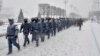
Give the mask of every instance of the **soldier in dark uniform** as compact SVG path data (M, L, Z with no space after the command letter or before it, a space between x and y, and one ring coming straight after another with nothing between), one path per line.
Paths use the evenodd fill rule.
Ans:
M51 38L53 35L53 19L55 18L50 18L51 27L52 27L50 32Z
M56 29L57 25L55 21L55 20L54 18L52 22L53 26L53 34L55 37L56 33Z
M38 48L39 44L39 34L40 28L39 23L37 18L35 18L35 22L36 23L32 24L31 30L33 35L32 37L34 42L34 39L36 41L36 45Z
M18 34L18 30L17 25L14 24L14 20L13 19L9 19L9 26L7 28L7 33L6 37L8 40L8 44L9 50L8 55L12 53L12 44L18 48L18 50L20 50L20 46L16 41L16 37Z
M25 47L27 42L29 45L30 43L28 36L30 31L30 26L31 28L30 24L29 24L27 19L24 19L24 23L22 23L20 30L21 33L23 29L24 38L24 42L23 46Z
M83 19L82 21L81 17L78 21L79 30L81 30L81 27L83 23Z
M57 32L59 32L59 25L58 22L59 24L59 19L57 19Z
M69 28L70 25L69 20L67 17L66 24L66 28Z
M63 19L64 29L66 29L66 21L64 17Z
M35 39L34 35L34 31L32 31L32 27L34 27L35 22L35 18L32 18L31 21L30 26L31 24L31 29L30 33L32 34L32 41L31 39L32 43Z
M48 40L50 38L50 34L52 29L52 23L50 22L51 18L45 18L47 19L46 28L46 32L48 36Z
M44 42L45 38L46 28L46 23L45 23L43 18L41 18L40 27L40 32L41 42Z
M61 30L61 22L59 18L58 20L58 24L57 22L58 26L57 25L58 28L58 32L62 31Z

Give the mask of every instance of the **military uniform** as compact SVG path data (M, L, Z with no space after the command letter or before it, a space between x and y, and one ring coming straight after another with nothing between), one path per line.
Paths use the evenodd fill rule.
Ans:
M78 22L79 30L81 30L81 27L83 23L82 19L79 19Z
M36 46L39 46L39 34L40 28L39 24L38 19L35 19L35 23L33 24L32 25L31 31L32 31L33 36L32 37L34 42L35 39L36 43Z
M12 52L12 44L18 48L18 50L20 50L20 46L16 41L16 37L18 34L18 29L16 25L14 25L13 19L9 19L9 23L11 24L7 27L7 34L6 38L8 39L8 44L9 50L8 54L11 54Z
M48 36L48 40L50 38L50 34L52 30L52 23L49 21L52 19L48 18L47 17L46 28L46 32Z
M40 34L41 42L44 42L45 38L46 28L46 22L45 24L44 19L41 19L40 26Z
M28 24L27 19L24 19L24 23L21 25L20 32L23 30L24 38L24 42L23 46L25 47L27 42L29 45L30 43L28 36L30 31L30 27L31 27L29 23Z
M53 35L55 36L56 35L56 31L57 25L55 21L55 20L54 18L52 24L53 22Z
M32 31L34 29L32 29L34 26L35 22L35 18L32 18L31 21L30 26L31 24L31 29L30 33L31 31L32 37L32 41L31 39L32 43L35 39L34 34L35 36L34 31Z

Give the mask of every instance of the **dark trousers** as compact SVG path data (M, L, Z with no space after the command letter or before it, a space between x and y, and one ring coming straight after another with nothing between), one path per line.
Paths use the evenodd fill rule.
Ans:
M29 45L30 42L28 36L30 34L24 34L24 42L23 46L27 46L26 45L27 42Z
M40 33L41 42L44 42L45 38L45 33L43 32Z
M66 28L69 28L69 24L67 22Z
M50 37L50 30L48 30L47 32L48 40Z
M54 36L54 30L53 29L49 32L51 32L51 36Z
M32 41L31 39L32 43L35 39L35 33L32 33Z
M56 34L56 27L54 30L54 37Z
M79 30L81 30L81 24L79 27Z
M35 41L36 41L36 46L39 46L39 33L37 32L33 32L32 35L32 42Z
M12 52L12 44L18 48L19 50L20 46L16 41L16 37L15 39L14 36L9 36L8 38L8 42L9 52Z
M60 32L62 28L60 27L58 27L58 32Z

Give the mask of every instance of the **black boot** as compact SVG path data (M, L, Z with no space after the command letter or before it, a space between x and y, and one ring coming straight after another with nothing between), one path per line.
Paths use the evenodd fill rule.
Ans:
M50 39L50 36L48 36L48 39Z
M18 51L20 51L20 45L18 48Z
M39 45L39 43L37 39L36 41L36 47L40 46Z
M12 53L12 52L8 52L7 55L13 54Z
M40 45L37 43L36 46L37 47Z
M30 43L31 42L28 42L28 46Z
M26 47L26 44L23 44L23 47Z
M41 42L44 42L44 38L43 39L42 37Z

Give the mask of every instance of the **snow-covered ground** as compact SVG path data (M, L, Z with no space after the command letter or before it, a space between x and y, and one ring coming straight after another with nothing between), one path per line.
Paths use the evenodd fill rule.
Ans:
M52 38L48 40L46 36L46 41L43 43L40 42L40 46L39 47L35 47L35 42L30 44L31 45L27 45L27 47L23 47L22 44L23 46L23 37L22 33L20 34L19 35L19 40L21 47L21 51L17 51L17 50L14 46L13 49L13 54L9 55L10 56L100 56L100 37L99 39L100 32L99 34L100 30L100 24L99 24L95 22L88 21L84 23L81 31L78 30L78 27L75 27L73 26L68 29L62 31L58 33L57 34L55 37L50 37ZM8 50L7 45L7 39L6 41L5 37L1 37L0 40L0 56L6 56ZM29 37L31 41L31 34Z

